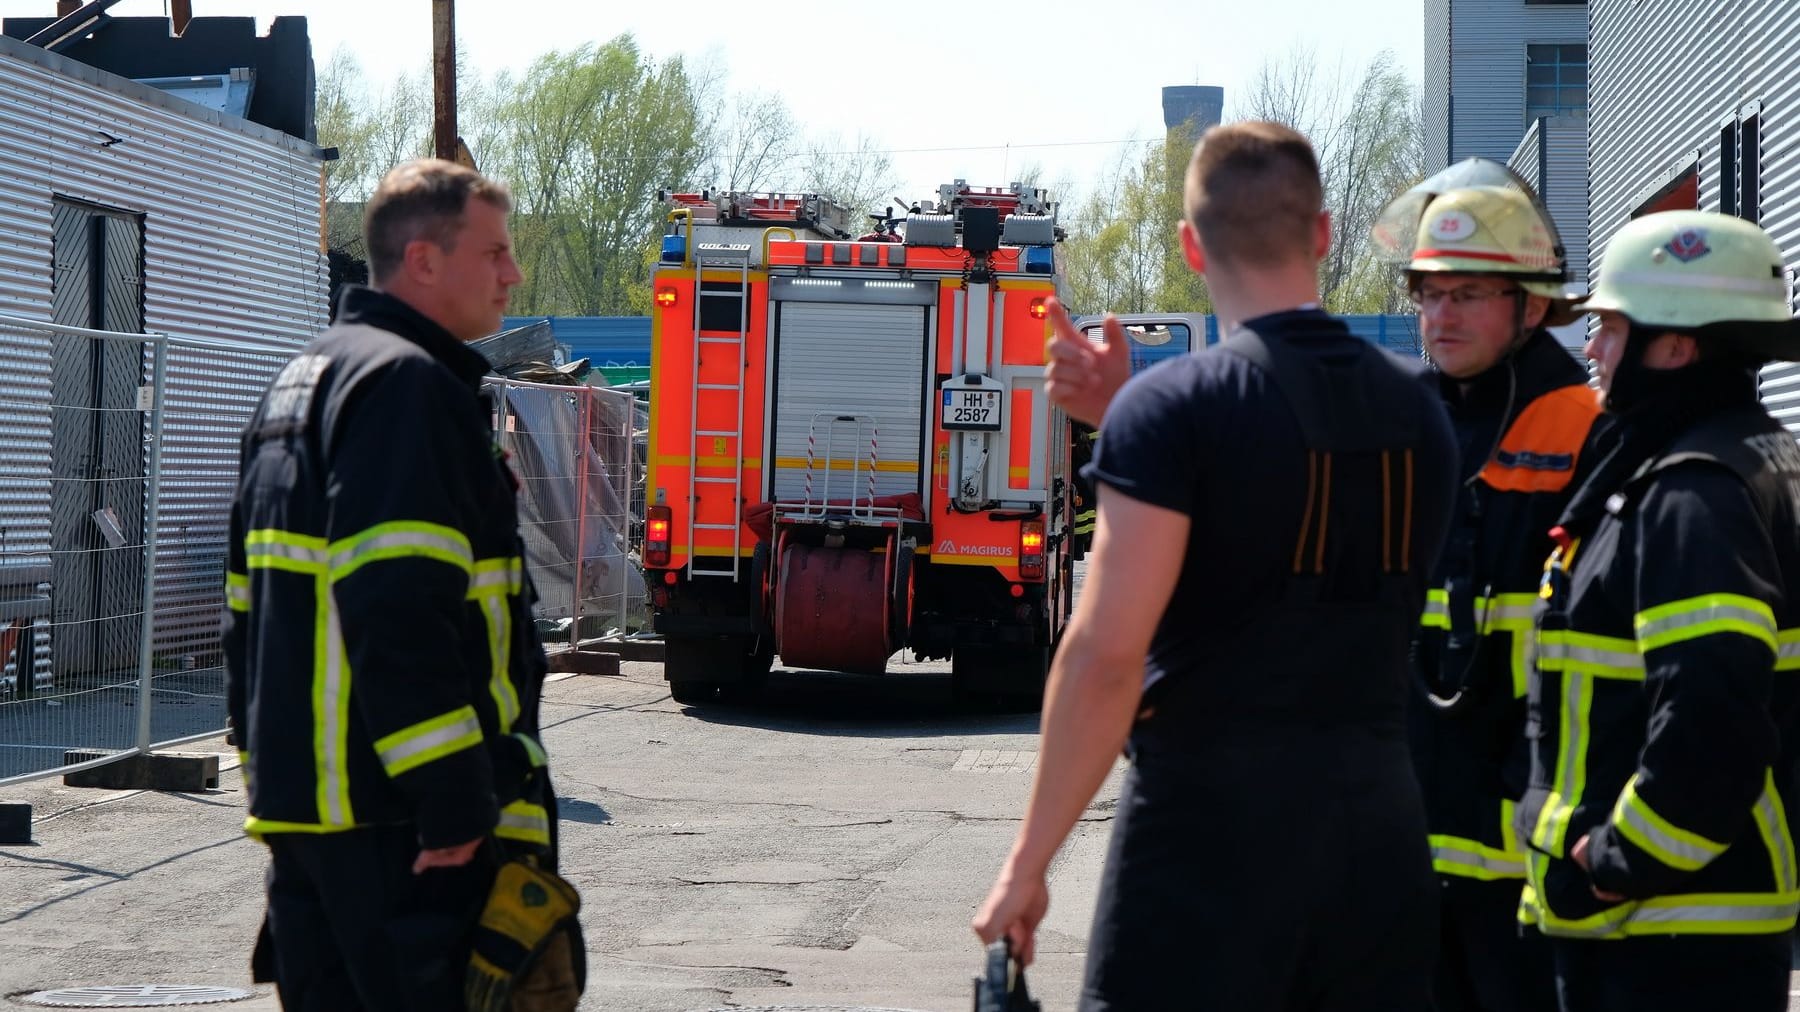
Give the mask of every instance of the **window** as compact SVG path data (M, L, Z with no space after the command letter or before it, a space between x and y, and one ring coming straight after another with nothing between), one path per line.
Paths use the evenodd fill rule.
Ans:
M1760 134L1761 102L1753 102L1722 122L1719 139L1719 211L1724 214L1738 216L1753 222L1760 221Z
M1587 86L1587 46L1583 44L1527 44L1526 49L1526 119L1528 123L1542 117L1584 113L1588 107Z

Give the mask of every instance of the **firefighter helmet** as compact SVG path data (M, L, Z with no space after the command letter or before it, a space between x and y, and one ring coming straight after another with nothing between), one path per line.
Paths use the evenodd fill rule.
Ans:
M1685 210L1650 214L1624 225L1608 243L1596 285L1581 307L1586 311L1613 311L1624 315L1641 328L1697 332L1760 358L1800 360L1800 322L1792 317L1782 253L1770 236L1754 223L1719 213Z
M1401 264L1409 260L1418 228L1427 206L1437 197L1450 191L1477 186L1509 187L1524 193L1535 201L1538 197L1530 184L1507 166L1487 158L1471 157L1433 174L1393 199L1380 214L1372 231L1376 246L1387 259Z
M1415 236L1415 242L1406 268L1412 278L1429 273L1450 273L1504 276L1528 293L1551 301L1543 324L1555 327L1578 319L1577 301L1565 291L1562 249L1553 225L1529 197L1513 188L1473 187L1444 193L1428 204Z

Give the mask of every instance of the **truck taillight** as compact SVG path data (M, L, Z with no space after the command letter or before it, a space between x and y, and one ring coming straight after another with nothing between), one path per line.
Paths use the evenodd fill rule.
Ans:
M1045 570L1044 565L1045 534L1043 521L1023 521L1020 530L1019 570L1021 579L1036 580L1043 579Z
M1032 299L1029 305L1029 313L1033 318L1041 320L1047 318L1047 306L1046 299L1042 298Z
M668 286L656 288L653 298L655 305L665 309L675 306L678 300L678 294L675 288Z
M662 505L654 505L647 508L643 560L646 565L659 567L668 565L670 560L670 530L672 517L670 507Z

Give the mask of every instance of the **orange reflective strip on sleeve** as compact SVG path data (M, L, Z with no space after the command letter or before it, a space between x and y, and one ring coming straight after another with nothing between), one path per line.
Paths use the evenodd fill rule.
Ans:
M1509 428L1494 457L1481 471L1482 482L1499 491L1552 492L1564 490L1572 480L1580 451L1601 408L1594 391L1584 385L1559 388L1532 401Z

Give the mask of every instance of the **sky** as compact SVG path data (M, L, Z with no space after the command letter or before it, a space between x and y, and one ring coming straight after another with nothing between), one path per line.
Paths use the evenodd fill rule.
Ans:
M488 74L502 68L522 69L542 53L632 33L645 53L660 60L678 55L722 70L732 90L780 93L810 136L837 135L850 147L863 134L890 154L908 199L930 198L937 185L959 177L978 185L1006 185L1026 166L1039 166L1042 181L1084 188L1117 165L1122 155L1162 133L1160 89L1166 85L1222 85L1229 118L1236 94L1266 60L1309 51L1321 65L1359 69L1382 50L1390 50L1415 83L1422 72L1422 0L1042 0L1024 3L916 0L901 4L791 0L725 3L712 0L457 0L458 59ZM307 16L316 64L322 66L339 46L350 48L374 82L428 66L431 42L430 0L191 0L195 16L255 16L263 32L275 15ZM54 0L0 0L0 16L43 16L54 12ZM166 14L166 0L123 0L110 12L117 17ZM697 182L670 180L673 189Z

